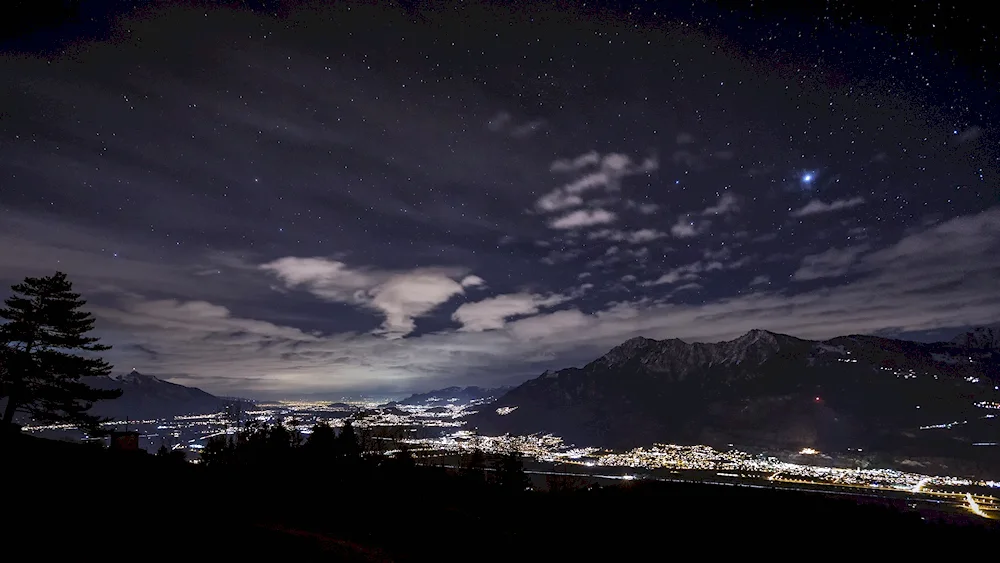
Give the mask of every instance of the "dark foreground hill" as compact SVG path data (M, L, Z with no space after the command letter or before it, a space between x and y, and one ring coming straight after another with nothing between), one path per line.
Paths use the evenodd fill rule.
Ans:
M648 445L657 442L698 443L796 450L807 447L835 453L859 449L898 456L980 459L988 477L1000 470L1000 448L976 445L995 442L1000 432L1000 352L950 343L928 344L857 335L816 342L756 329L735 340L715 343L689 343L679 340L631 339L586 366L545 373L519 386L471 419L484 434L551 432L574 444L617 448Z
M708 556L758 556L798 551L871 555L891 552L897 556L938 546L987 553L997 538L995 529L983 526L942 525L893 508L796 492L655 483L563 493L507 493L431 468L394 469L392 465L368 463L349 473L336 473L283 458L272 459L264 466L220 472L151 455L108 451L87 446L22 436L2 442L6 514L3 549L37 561L72 556L74 560L120 560L154 552L158 560L279 557L291 561L487 561L624 559L640 556L662 559L672 552Z

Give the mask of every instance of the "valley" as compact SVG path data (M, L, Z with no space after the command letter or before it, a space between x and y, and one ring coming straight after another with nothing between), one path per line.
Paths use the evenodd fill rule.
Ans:
M818 343L756 329L733 341L710 344L631 339L584 367L545 373L514 388L446 388L392 401L316 402L256 402L227 400L135 372L107 381L125 387L125 408L161 415L108 421L105 429L137 432L140 448L178 450L195 463L210 437L236 434L248 424L281 422L304 440L318 422L338 427L351 420L367 451L388 455L407 447L423 463L459 470L475 450L493 454L520 452L537 487L546 489L554 478L582 479L586 483L648 479L748 487L788 488L927 505L946 512L992 519L997 517L1000 394L996 350L953 343L925 344L865 336L849 336ZM25 425L24 431L58 439L89 439L72 425Z

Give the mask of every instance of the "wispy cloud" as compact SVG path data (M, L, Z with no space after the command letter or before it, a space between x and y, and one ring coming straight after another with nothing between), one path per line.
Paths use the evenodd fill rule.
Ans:
M678 238L690 238L695 237L705 232L710 226L709 221L699 220L689 215L683 215L678 218L676 223L672 226L670 231L672 235Z
M487 124L487 128L491 131L498 132L505 130L512 120L512 116L506 112L500 112L490 119Z
M794 210L789 214L793 217L802 217L817 214L826 213L855 207L864 203L864 198L859 196L846 199L840 199L827 203L817 199L809 202L803 207Z
M512 115L507 112L499 112L492 117L487 123L487 129L495 133L502 133L515 138L526 138L544 129L546 124L545 120L541 119L535 119L517 123Z
M983 129L978 126L972 126L964 130L957 132L952 140L952 145L959 145L971 142L979 138L983 133Z
M577 210L550 221L549 226L554 229L563 230L574 229L598 225L611 223L615 221L617 217L615 213L602 209L595 209L593 210Z
M735 270L743 267L750 262L750 257L745 257L738 260L727 262L723 262L718 260L706 261L698 261L674 268L654 280L642 282L643 286L652 286L668 284L673 284L683 281L692 281L701 278L703 274L728 270Z
M577 172L585 168L598 165L601 161L601 155L596 151L592 151L571 159L559 159L553 162L550 167L551 172L568 173Z
M830 249L821 253L804 257L799 267L793 275L792 280L801 281L841 276L847 273L861 254L869 249L867 245L837 249Z
M710 206L703 210L702 215L724 215L736 212L739 210L739 201L737 196L731 192L727 192L722 193L715 205Z
M536 201L536 205L538 209L548 212L553 212L580 206L583 204L583 199L578 195L566 191L562 189L557 189L546 194Z
M526 138L544 129L546 124L545 120L539 119L535 119L513 127L510 131L510 135L515 138Z
M677 287L670 293L673 294L684 291L691 291L698 290L702 288L701 284L694 282L690 282L685 284L684 284Z
M504 327L510 319L517 317L537 314L541 309L555 306L568 300L570 296L560 295L544 295L525 293L499 295L476 302L461 304L451 317L462 325L460 330L468 332L477 332L500 329Z
M648 228L634 231L627 231L608 229L604 229L592 232L588 234L587 238L593 240L600 240L602 239L617 242L626 242L634 244L639 244L652 241L667 236L664 232Z
M624 177L653 172L659 168L656 158L649 157L638 163L634 162L631 157L618 153L609 153L603 156L593 151L571 159L561 159L551 163L550 170L564 172L579 172L589 168L589 171L572 181L541 196L535 203L536 209L545 212L555 212L583 205L583 194L598 189L613 191L620 188L620 183Z
M460 282L462 286L467 288L474 287L480 287L485 285L485 280L484 280L478 276L473 275L469 275L464 278Z
M290 289L301 287L320 298L335 302L361 305L380 311L385 317L381 332L390 337L403 337L415 330L415 319L428 313L454 296L464 293L464 288L484 283L482 279L475 276L465 276L461 269L424 268L401 272L349 267L345 263L324 258L312 257L306 258L286 257L260 265L260 269L274 274Z
M694 212L681 215L670 231L672 235L678 238L692 238L707 232L713 223L706 219L698 219L697 216L709 216L718 217L735 213L740 210L739 199L734 193L726 191L722 193L715 204L710 206L699 212Z
M697 262L678 267L671 270L653 281L643 282L644 286L652 286L668 284L673 284L682 281L690 281L698 279L704 268L701 262Z

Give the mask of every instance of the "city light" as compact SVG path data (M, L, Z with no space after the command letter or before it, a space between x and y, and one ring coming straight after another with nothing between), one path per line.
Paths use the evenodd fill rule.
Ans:
M445 399L417 405L395 404L390 407L369 402L347 403L287 402L257 404L242 413L246 417L239 424L224 413L180 416L156 420L128 421L127 427L140 433L140 446L152 452L162 445L189 453L188 460L196 464L209 438L236 435L247 421L282 422L291 430L306 436L318 421L340 428L349 418L361 433L371 429L397 429L392 445L404 444L427 464L438 458L452 464L453 457L478 450L488 454L515 452L538 462L578 467L581 474L600 474L602 478L628 480L669 475L702 475L691 479L704 480L705 474L753 486L753 482L793 486L896 491L917 495L945 498L982 516L997 510L991 497L965 495L954 490L975 487L999 488L997 481L980 481L964 478L913 473L894 469L854 467L853 453L835 454L808 447L782 453L749 453L731 445L724 450L705 445L656 444L624 451L615 451L564 442L563 438L550 434L490 436L480 434L467 427L467 417L489 402L482 400L466 403ZM65 436L82 435L72 425L38 425L23 427L28 432ZM924 427L920 429L946 429L969 421L956 421ZM816 459L816 465L791 462L804 455ZM518 407L499 407L495 412L507 416ZM993 410L1000 405L982 401L974 406ZM599 468L616 468L628 472L607 474ZM126 424L119 421L104 424L109 430ZM895 374L902 378L926 375L906 372ZM996 446L996 442L975 442L980 447ZM861 448L849 448L849 452L861 452ZM988 413L984 419L996 416Z
M965 498L969 508L973 513L981 517L989 519L991 517L985 513L977 502L970 493L966 493Z

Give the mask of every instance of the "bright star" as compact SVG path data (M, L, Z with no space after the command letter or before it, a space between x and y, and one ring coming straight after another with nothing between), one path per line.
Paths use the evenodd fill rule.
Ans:
M806 183L811 183L814 178L813 174L811 173L807 173L802 176L802 181Z

